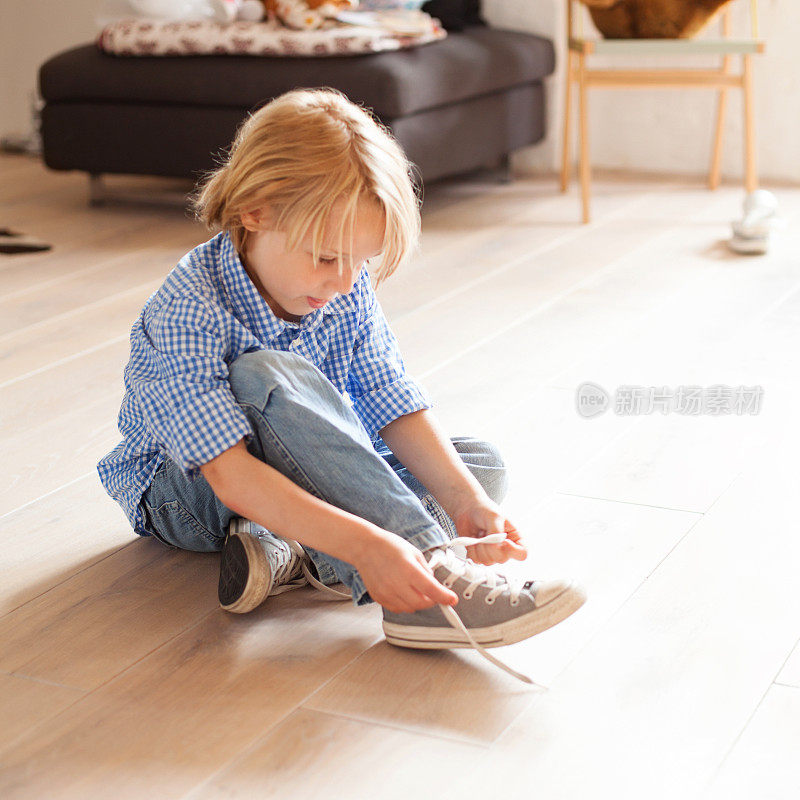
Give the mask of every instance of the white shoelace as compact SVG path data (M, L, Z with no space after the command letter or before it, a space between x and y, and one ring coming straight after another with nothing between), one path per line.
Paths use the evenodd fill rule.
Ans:
M495 544L503 541L507 538L505 533L501 532L480 538L466 537L457 537L441 545L433 551L428 562L432 570L443 565L451 574L441 583L449 589L459 576L469 582L461 596L468 600L478 586L486 586L490 589L484 601L492 604L502 593L509 592L511 606L519 604L519 595L523 590L524 582L498 574L466 557L453 552L453 548L470 546L478 544ZM276 588L269 594L276 594L309 584L321 591L342 600L353 599L351 594L333 589L317 580L307 567L308 555L296 540L280 537L286 542L299 561L303 575L290 580L290 575L296 570L295 559L290 558L280 565L275 577ZM452 606L440 603L439 606L450 625L460 631L467 639L473 648L489 661L511 675L526 683L536 685L530 677L515 670L490 653L475 640Z
M451 574L441 582L450 589L459 576L469 582L462 595L465 599L469 599L477 586L488 586L490 589L484 601L490 604L499 596L507 591L511 598L511 605L517 605L525 582L495 573L484 565L477 564L465 556L459 556L451 550L459 545L464 547L479 544L494 544L502 542L507 538L504 531L478 538L470 537L457 537L443 544L432 553L428 563L433 570L438 566L444 566ZM526 683L536 684L530 677L513 669L491 654L475 640L458 615L454 607L439 603L439 607L450 624L466 636L473 648L488 660L509 674Z
M351 593L338 591L320 582L312 573L308 567L309 557L301 545L295 540L282 537L277 537L282 539L289 547L295 558L289 557L286 562L281 564L275 575L275 584L282 584L271 591L270 595L278 594L282 592L309 584L321 591L342 600L352 599ZM298 576L290 580L291 574L296 571L296 565L298 561L304 577Z

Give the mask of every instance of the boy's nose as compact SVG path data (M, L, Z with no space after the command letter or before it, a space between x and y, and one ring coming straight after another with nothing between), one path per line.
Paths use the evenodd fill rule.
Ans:
M339 294L349 294L353 288L357 271L344 268L341 274L336 276L334 283L336 290Z

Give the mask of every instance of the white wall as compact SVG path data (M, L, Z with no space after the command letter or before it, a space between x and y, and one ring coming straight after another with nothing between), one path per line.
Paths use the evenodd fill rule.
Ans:
M593 165L603 167L701 175L708 170L717 94L712 90L660 90L596 90L590 93L590 134ZM759 172L762 179L800 182L800 52L796 37L800 26L800 4L795 0L759 0L761 36L767 41L767 52L755 62L756 126ZM0 135L29 130L29 95L35 91L38 66L49 56L68 47L92 41L95 31L94 16L100 0L70 0L59 2L40 0L0 0ZM559 143L563 104L563 86L565 0L483 0L486 19L495 26L542 34L556 41L557 71L548 81L548 133L545 142L516 154L514 166L525 172L554 171L559 163ZM740 92L730 92L723 163L723 178L738 180L742 174L742 133ZM747 29L749 0L734 0L734 31ZM667 66L674 62L650 57L650 66ZM700 59L690 64L717 63ZM593 63L601 67L605 62L598 57ZM617 60L605 63L626 65Z
M99 0L4 0L0 0L0 125L0 136L12 133L28 133L30 129L30 95L36 91L38 67L49 57L69 47L92 41L95 31L94 16Z
M676 174L704 175L708 172L716 111L716 91L701 89L614 90L596 89L589 92L591 158L594 166ZM761 180L800 182L800 48L796 34L800 29L800 4L795 0L759 0L759 34L766 42L766 54L754 58L754 80L758 169ZM557 70L548 81L548 132L545 142L516 154L513 166L524 171L551 171L560 166L560 140L563 115L563 79L566 0L483 0L485 18L495 26L536 33L552 38L556 45ZM729 91L722 165L722 179L740 180L743 174L742 121L741 91ZM733 0L733 35L749 32L749 0ZM641 62L650 67L719 65L719 59L698 59L679 61L653 57ZM635 62L594 56L589 66L633 66ZM715 21L703 35L716 36L719 29ZM594 33L587 15L583 32ZM734 70L740 70L738 58L733 63Z

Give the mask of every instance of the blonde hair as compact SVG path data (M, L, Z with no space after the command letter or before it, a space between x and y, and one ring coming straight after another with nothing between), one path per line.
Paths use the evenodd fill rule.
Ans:
M382 208L385 220L382 261L378 276L378 284L394 272L418 246L420 233L420 203L412 179L412 166L389 130L336 89L297 89L281 95L248 117L239 129L224 163L206 176L192 202L196 216L209 227L228 231L237 250L243 253L249 232L244 228L240 214L269 205L277 229L287 233L287 250L295 250L309 233L312 237L314 261L316 265L333 204L341 200L344 206L339 233L339 270L345 229L349 228L351 254L356 210L360 200L373 200Z

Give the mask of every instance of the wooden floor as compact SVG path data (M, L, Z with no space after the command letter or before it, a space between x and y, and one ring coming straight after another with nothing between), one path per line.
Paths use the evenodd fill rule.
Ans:
M52 253L0 257L0 435L2 439L0 633L0 798L16 798L437 798L448 797L561 798L797 798L800 794L800 633L797 445L800 390L800 190L775 189L788 224L765 257L733 257L722 244L743 200L741 188L597 179L593 224L580 226L577 187L562 197L554 180L521 179L502 185L484 175L428 188L421 255L378 291L412 372L428 388L447 431L495 441L512 469L506 511L529 542L529 560L502 568L528 577L574 574L586 585L590 600L573 618L531 640L494 652L541 685L524 686L470 651L405 651L383 641L379 607L324 601L309 588L275 597L248 616L225 615L215 600L218 556L176 552L135 536L98 481L94 465L119 439L116 425L130 326L144 302L183 253L209 237L178 208L115 204L91 209L82 175L49 173L28 157L0 157L0 223L52 242ZM575 411L575 389L589 380L612 392L619 386L761 385L765 394L760 415L606 414L586 420ZM168 182L126 182L157 194Z

